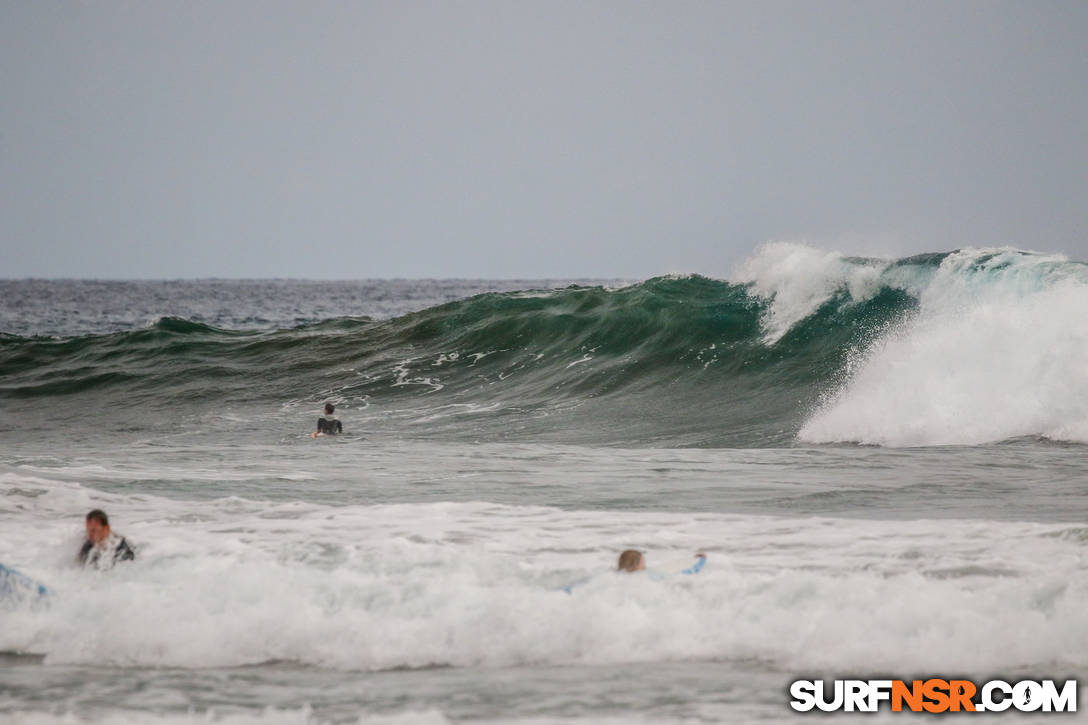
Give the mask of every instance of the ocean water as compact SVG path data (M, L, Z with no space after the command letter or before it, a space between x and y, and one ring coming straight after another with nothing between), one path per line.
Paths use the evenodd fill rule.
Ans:
M35 723L768 723L792 720L788 683L818 677L1069 679L1088 680L1088 266L1063 257L1011 249L966 249L892 260L854 258L798 244L759 247L728 279L461 281L0 281L0 561L49 587L45 601L0 600L0 723ZM137 561L98 573L75 567L84 513L102 507L137 551ZM626 547L643 550L654 576L614 574L615 557ZM345 435L310 439L325 401L335 402ZM680 575L697 550L709 556L699 575ZM874 721L918 718L885 712Z

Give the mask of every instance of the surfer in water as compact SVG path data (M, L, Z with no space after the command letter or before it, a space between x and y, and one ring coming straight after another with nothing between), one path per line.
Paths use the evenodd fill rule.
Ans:
M618 571L632 572L644 570L645 564L642 553L636 550L625 550L620 554L617 567Z
M135 553L123 537L111 531L108 518L104 511L96 509L89 512L85 517L86 539L78 555L78 562L86 567L91 567L104 570L110 568L118 561L130 561L135 559Z
M620 554L617 565L617 571L624 572L634 572L646 570L645 558L642 552L635 550L625 550ZM705 553L699 552L695 554L696 558L696 564L680 572L686 574L693 574L698 572L705 564L707 558Z
M668 571L646 571L645 555L637 550L629 549L622 552L619 557L616 569L617 573L633 573L645 571L649 579L659 581L664 579L670 575ZM693 565L679 572L683 574L696 574L704 567L707 557L705 553L699 552L695 554L696 560ZM583 585L591 580L592 576L559 588L567 594L572 594L575 587Z
M342 423L337 419L332 416L336 407L331 403L326 403L324 407L324 412L326 417L319 418L317 422L317 430L311 434L311 438L315 438L320 434L333 435L341 433L343 430Z

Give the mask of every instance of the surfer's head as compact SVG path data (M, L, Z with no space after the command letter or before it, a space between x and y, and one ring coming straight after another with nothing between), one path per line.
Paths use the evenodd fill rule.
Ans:
M619 557L617 570L621 571L632 572L639 571L645 569L645 565L642 553L636 550L624 550Z
M335 409L333 403L326 403L324 407L324 411L327 416L333 414Z
M110 527L107 515L102 510L96 509L89 512L86 516L85 523L87 539L92 543L97 544L108 538L110 534Z

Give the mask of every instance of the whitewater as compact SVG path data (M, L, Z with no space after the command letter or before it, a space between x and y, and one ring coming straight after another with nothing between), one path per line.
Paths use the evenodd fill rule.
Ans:
M787 685L795 679L957 676L973 679L1069 679L1088 680L1088 264L1013 248L962 249L898 259L859 258L797 243L760 246L729 277L673 276L645 280L100 282L53 280L0 280L0 561L49 587L44 601L0 601L0 722L21 723L759 723L792 720ZM104 573L74 566L87 510L101 507L137 551L137 560ZM325 401L334 402L346 434L312 441L309 435ZM644 551L653 577L614 574L616 556L627 547ZM699 575L680 575L697 551L709 556ZM917 719L887 712L874 720Z

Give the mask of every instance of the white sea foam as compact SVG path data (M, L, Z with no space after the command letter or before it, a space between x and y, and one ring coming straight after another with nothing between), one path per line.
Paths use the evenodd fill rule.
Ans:
M957 521L886 522L731 515L564 511L553 508L447 503L333 507L307 503L266 504L232 497L204 503L104 494L69 483L6 474L0 481L0 561L44 582L53 591L49 607L0 612L0 651L42 654L48 663L200 668L287 661L340 670L375 670L436 665L498 666L753 659L791 670L991 672L1041 665L1088 668L1088 565L1084 537L1068 525ZM101 505L138 551L138 560L105 574L81 571L72 564L83 512ZM709 565L697 576L625 576L609 572L619 549L645 549L651 568L674 573L697 549L709 552ZM589 577L569 594L559 588Z
M887 263L860 264L847 259L839 252L821 250L807 245L787 242L774 242L761 245L740 265L731 278L734 283L748 285L752 293L771 301L763 323L767 343L775 343L796 324L811 315L841 290L848 291L853 302L863 301L879 290L881 273L887 267Z
M63 714L29 711L0 714L0 725L81 725L92 722L96 725L131 725L135 722L145 725L229 725L324 725L343 721L326 719L314 713L309 707L294 709L267 708L248 712L217 712L213 709L204 712L172 713L159 714L146 712L134 713L123 710L104 714L98 711L92 714L68 712ZM356 725L447 725L450 721L437 710L423 711L410 711L392 714L364 714L352 722Z
M436 392L442 390L444 386L436 377L422 376L411 377L411 370L409 366L416 361L413 359L408 359L403 361L398 365L393 368L396 378L391 387L396 387L414 385L420 385L432 388L429 392Z
M969 249L949 255L919 295L920 309L855 361L847 384L801 428L800 439L813 442L850 441L895 446L974 444L1032 435L1088 443L1088 280L1088 269L1059 257L1025 253L1010 249Z
M0 725L125 725L138 722L142 725L343 725L347 722L351 725L445 725L466 720L450 719L437 710L415 711L384 714L362 714L356 719L346 721L342 718L325 718L308 708L290 709L266 708L260 711L219 713L214 711L162 714L139 712L136 720L132 712L123 710L106 714L66 713L62 715L31 711L0 714ZM811 714L792 713L784 709L785 705L765 703L757 705L704 706L699 713L691 717L673 717L649 716L631 713L620 715L590 715L473 718L469 721L478 725L704 725L709 722L728 723L775 723L794 719L801 721L812 719ZM906 713L893 713L886 709L863 717L866 723L916 722L927 717ZM857 713L819 713L819 723L857 723L860 719ZM990 716L991 720L1007 723L1036 722L1037 716L1025 715L1012 711ZM977 722L987 715L971 714L971 722Z

